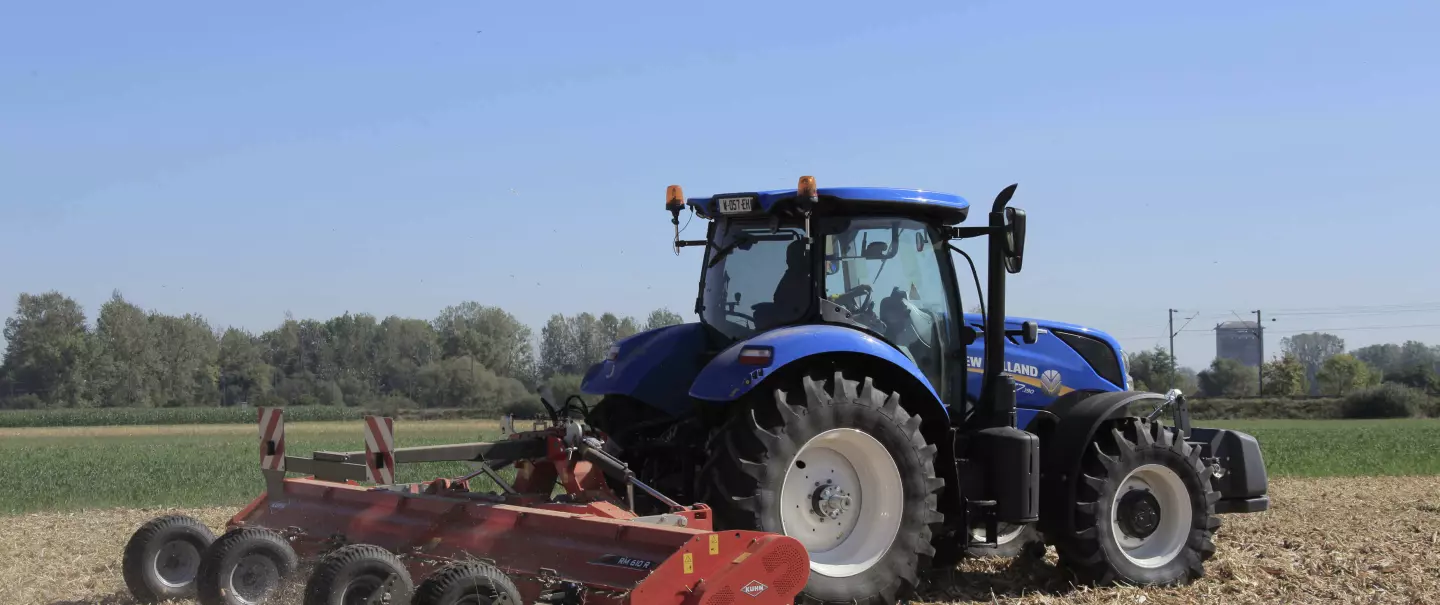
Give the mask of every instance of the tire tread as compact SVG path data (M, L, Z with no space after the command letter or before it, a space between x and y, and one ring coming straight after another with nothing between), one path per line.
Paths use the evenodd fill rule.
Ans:
M398 596L393 602L400 603L408 603L414 592L414 586L410 576L404 565L394 553L377 545L358 543L343 546L333 551L320 561L314 570L305 587L304 605L333 605L339 602L331 599L335 583L341 579L341 575L355 565L366 561L378 563L391 568L391 572L399 576L397 584L398 591L391 594Z

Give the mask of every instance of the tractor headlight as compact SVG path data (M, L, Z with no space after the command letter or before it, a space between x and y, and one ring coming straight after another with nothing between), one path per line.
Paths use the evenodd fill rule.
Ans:
M612 362L617 359L620 351L620 348L618 344L612 344L609 348L606 355L605 359Z

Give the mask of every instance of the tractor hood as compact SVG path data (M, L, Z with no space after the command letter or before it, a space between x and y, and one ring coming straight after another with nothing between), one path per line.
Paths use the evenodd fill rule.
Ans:
M1014 338L1006 347L1006 371L1017 378L1017 404L1023 408L1044 408L1057 397L1074 390L1105 392L1130 389L1130 382L1124 352L1118 341L1105 332L1073 323L1014 316L1007 316L1006 328L1018 330L1024 321L1033 321L1040 328L1036 344L1026 345ZM967 348L967 366L972 375L972 388L978 392L984 345L983 341L978 340ZM977 313L966 313L965 322L978 330L983 328L983 317Z

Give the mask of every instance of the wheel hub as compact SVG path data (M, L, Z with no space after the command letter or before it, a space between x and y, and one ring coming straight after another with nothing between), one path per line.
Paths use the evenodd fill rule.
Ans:
M812 572L832 577L850 577L870 568L886 554L899 532L904 509L903 486L898 467L889 451L874 437L858 429L840 428L828 430L807 440L791 460L780 489L779 508L782 533L800 541L810 555Z
M257 603L264 599L279 583L279 569L273 561L264 555L251 554L243 557L231 571L229 584L234 596L243 603Z
M1111 500L1110 516L1111 536L1125 558L1139 567L1155 569L1169 564L1184 550L1192 525L1193 515L1188 487L1176 471L1162 464L1144 464L1129 471L1122 479Z
M155 570L161 581L169 586L176 587L184 585L193 580L198 569L200 556L197 548L188 542L178 540L166 543L157 553L154 563Z
M1119 526L1127 535L1137 538L1147 538L1154 533L1161 523L1161 508L1157 498L1149 490L1141 489L1135 489L1129 491L1121 497L1117 512L1117 521Z
M829 519L837 519L850 509L853 501L851 494L843 491L837 486L832 484L827 484L816 488L812 496L812 510L818 516Z

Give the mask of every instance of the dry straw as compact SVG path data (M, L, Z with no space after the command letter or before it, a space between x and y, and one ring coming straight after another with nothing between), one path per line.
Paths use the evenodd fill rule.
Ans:
M1173 589L1105 588L1074 588L1055 567L1053 550L1044 561L968 562L929 588L928 603L998 603L1010 605L1109 604L1141 605L1262 603L1267 604L1357 603L1440 604L1440 477L1277 479L1271 483L1275 506L1265 514L1225 516L1217 541L1219 552L1207 565L1208 577L1187 587ZM120 551L133 530L150 518L168 512L190 513L219 530L233 507L192 510L110 510L87 512L29 514L0 520L0 604L33 604L129 605L120 575Z

